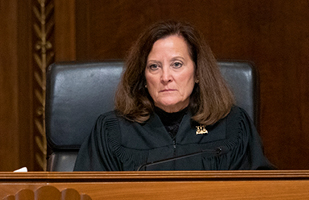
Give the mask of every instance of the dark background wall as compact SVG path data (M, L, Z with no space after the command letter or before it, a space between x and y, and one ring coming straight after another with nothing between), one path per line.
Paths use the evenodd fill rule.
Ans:
M174 0L123 0L115 1L90 0L68 1L54 0L54 20L55 24L53 40L55 57L55 61L74 60L90 60L123 59L127 51L143 29L148 25L159 20L170 19L177 19L190 22L201 30L218 60L248 60L254 62L259 72L260 80L260 124L258 128L264 143L266 156L281 169L308 169L309 163L307 155L309 140L309 47L309 0L286 1L276 0L261 0L257 1L237 0L178 1ZM1 118L0 127L0 160L14 157L22 151L22 147L14 147L14 151L9 151L2 146L10 145L3 140L9 136L11 145L26 138L30 141L24 148L30 149L27 157L32 158L36 150L32 145L33 129L33 120L20 120L24 116L28 116L31 111L28 104L33 105L31 95L23 102L24 95L32 92L30 83L32 79L33 64L28 60L23 66L16 63L16 56L21 61L29 59L26 52L31 44L24 43L23 50L18 50L19 46L13 38L5 39L9 32L13 32L17 38L24 37L21 31L30 29L21 22L25 21L31 27L32 20L18 19L19 13L27 13L31 16L31 10L15 0L9 2L1 0L1 17L0 26L11 24L0 31L0 42L6 44L0 46L1 55L0 60L0 97L1 105L0 114ZM24 163L35 169L35 159L27 161L17 157L13 159L12 163L0 163L0 171L15 168ZM2 13L3 7L9 8L17 14L9 12ZM4 16L12 16L17 18L17 22L10 18L2 19ZM19 127L25 127L22 132ZM2 54L7 51L11 54ZM28 4L34 3L28 0Z

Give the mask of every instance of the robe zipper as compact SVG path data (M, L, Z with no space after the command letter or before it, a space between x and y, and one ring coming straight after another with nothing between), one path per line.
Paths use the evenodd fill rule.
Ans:
M173 156L176 156L176 139L174 137L173 142Z

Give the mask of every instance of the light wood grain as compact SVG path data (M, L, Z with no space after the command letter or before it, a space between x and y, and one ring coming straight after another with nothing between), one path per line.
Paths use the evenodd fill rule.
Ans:
M12 195L25 188L33 190L46 185L55 187L60 191L71 188L81 194L86 194L94 200L99 199L193 199L252 199L307 199L309 196L309 171L179 171L167 172L162 172L73 172L69 173L55 172L4 173L0 173L0 197L1 199L8 195Z

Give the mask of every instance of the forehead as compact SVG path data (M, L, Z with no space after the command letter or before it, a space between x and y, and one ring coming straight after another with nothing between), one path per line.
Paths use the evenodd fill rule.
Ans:
M163 54L168 53L168 54L173 52L173 53L177 52L180 54L189 54L189 51L187 43L183 37L178 35L172 35L165 37L158 40L154 43L150 52L148 56L152 56L155 54Z

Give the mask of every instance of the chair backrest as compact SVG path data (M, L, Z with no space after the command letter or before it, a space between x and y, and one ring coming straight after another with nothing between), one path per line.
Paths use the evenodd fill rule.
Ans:
M79 148L82 143L91 130L97 117L103 113L114 109L114 93L121 76L123 66L123 62L119 61L109 61L107 62L67 62L55 63L49 66L47 72L46 105L45 111L46 113L46 135L48 146L48 150L47 171L72 171ZM253 65L247 62L218 62L221 72L234 93L237 105L245 109L256 124L257 122L257 104L258 96L256 74Z

